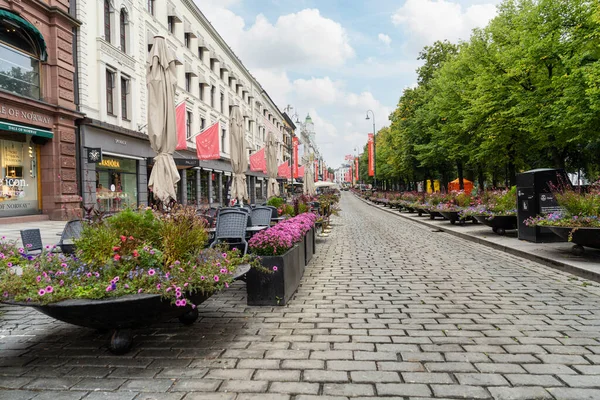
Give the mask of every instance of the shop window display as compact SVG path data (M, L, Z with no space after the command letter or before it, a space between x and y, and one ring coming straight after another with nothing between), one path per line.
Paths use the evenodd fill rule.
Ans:
M38 171L36 146L31 141L31 136L22 135L22 141L4 140L0 135L0 164L2 168L0 200L0 217L8 217L21 215L34 214L39 212L38 190Z
M96 194L98 209L105 212L115 212L130 207L136 208L138 204L137 181L137 161L135 160L113 157L105 157L96 167Z

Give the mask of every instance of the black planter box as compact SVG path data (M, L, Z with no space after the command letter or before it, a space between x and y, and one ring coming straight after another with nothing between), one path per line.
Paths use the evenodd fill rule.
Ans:
M304 272L304 251L302 243L295 246L286 253L280 256L269 256L261 258L261 264L267 269L272 270L274 266L277 267L277 271L270 273L264 273L252 268L247 274L246 282L247 292L247 304L253 306L269 306L286 305L297 289Z
M305 252L304 250L305 258L305 265L307 265L311 261L312 257L315 252L315 239L314 228L310 230L309 230L305 236L304 239L304 246Z

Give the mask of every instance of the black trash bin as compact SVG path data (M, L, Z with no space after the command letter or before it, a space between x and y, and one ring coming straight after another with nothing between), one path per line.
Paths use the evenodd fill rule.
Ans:
M517 208L518 238L520 239L537 243L564 242L565 240L553 233L548 228L540 227L530 227L525 225L524 221L530 217L534 217L540 214L547 214L561 210L551 190L551 186L571 185L567 175L563 169L535 169L516 175L517 191Z

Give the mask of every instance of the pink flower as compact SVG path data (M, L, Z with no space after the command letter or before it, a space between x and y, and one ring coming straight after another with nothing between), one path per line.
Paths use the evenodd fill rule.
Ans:
M112 258L116 261L119 261L121 257L121 256L117 254Z
M273 268L272 268L274 272L278 271L278 267L277 266L273 266Z
M205 276L201 276L200 278L202 281L205 280Z
M61 267L66 268L69 266L65 263L61 263Z
M44 296L46 292L45 291L44 289L40 289L38 292L39 297L40 296Z
M59 285L62 286L64 285L64 280L60 280Z
M225 274L229 271L227 269L223 268L220 270L221 275L222 274Z
M113 278L113 280L114 282L118 282L120 280L119 276L117 276Z
M120 250L120 246L115 246L111 249L116 252Z
M40 282L41 280L41 276L37 276L36 279L37 282Z
M217 282L219 281L219 276L218 275L214 275L214 281Z
M137 257L135 258L139 257L139 254L137 250L134 250L132 253L134 257Z
M125 289L129 289L129 285L127 284L125 284L124 287Z
M227 282L225 282L225 287L228 288L229 288L229 286Z
M121 234L120 238L122 242L125 242L127 239L127 237L122 235Z
M185 299L181 299L183 300L180 300L180 305L181 307L185 307L187 305L187 301Z
M50 286L47 286L45 290L47 294L48 293L52 293L53 291L53 287L49 285Z
M155 275L155 271L154 269L150 269L148 272L149 277L150 276L154 276Z
M158 289L161 289L161 284L160 283L156 285L157 290Z
M138 291L138 295L140 293L142 293L143 289L139 289Z
M113 291L112 290L112 285L108 285L105 290L107 292Z

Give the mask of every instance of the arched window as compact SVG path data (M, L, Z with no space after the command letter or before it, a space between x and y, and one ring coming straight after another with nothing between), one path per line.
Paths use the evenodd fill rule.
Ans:
M127 53L127 33L128 15L127 10L123 8L120 13L120 43L121 51Z
M0 8L0 88L24 96L39 99L41 94L40 87L40 63L47 58L46 45L43 37L36 27L16 14Z
M105 39L107 42L111 42L111 25L110 10L111 8L110 4L110 0L104 0L104 35Z

